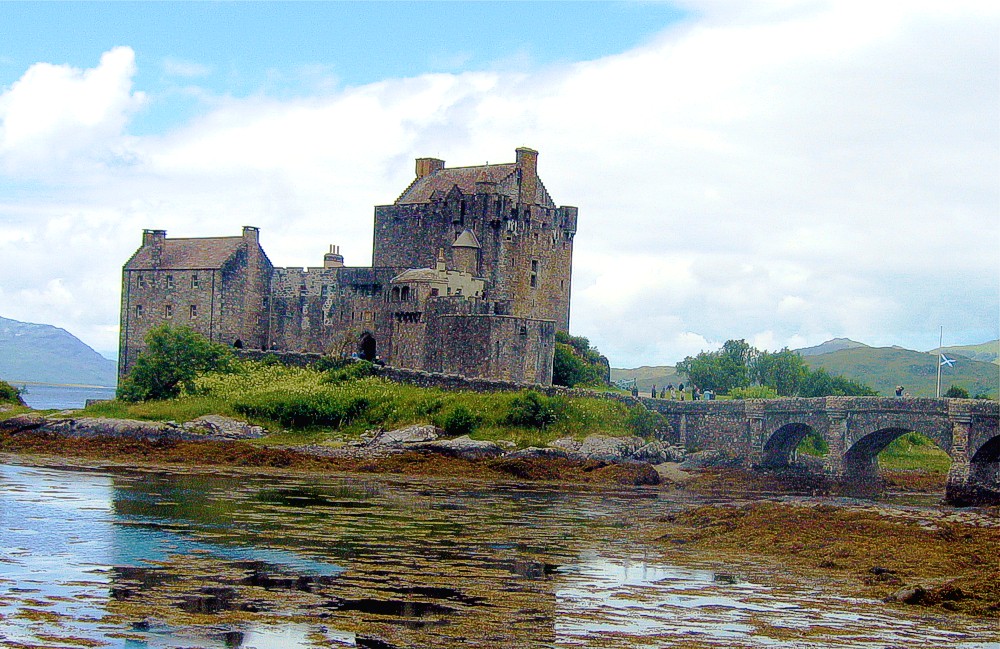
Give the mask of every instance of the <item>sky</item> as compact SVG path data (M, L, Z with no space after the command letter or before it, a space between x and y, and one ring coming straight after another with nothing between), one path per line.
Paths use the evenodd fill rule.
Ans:
M945 345L976 344L1000 337L1000 7L994 2L680 0L676 2L0 3L0 316L61 326L110 358L117 352L121 267L139 245L143 228L167 229L168 237L236 236L244 224L261 227L261 243L276 266L319 266L330 243L339 245L348 265L370 265L373 207L393 202L413 178L415 157L439 157L451 166L512 162L517 146L536 148L540 176L557 205L577 205L570 333L586 336L618 367L671 364L739 337L762 349L801 348L842 336L873 345L934 350L942 326Z

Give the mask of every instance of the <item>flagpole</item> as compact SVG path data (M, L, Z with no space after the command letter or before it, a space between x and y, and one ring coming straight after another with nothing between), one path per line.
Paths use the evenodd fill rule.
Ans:
M943 324L940 328L939 345L937 363L937 380L936 397L940 399L941 393L941 374L943 341Z

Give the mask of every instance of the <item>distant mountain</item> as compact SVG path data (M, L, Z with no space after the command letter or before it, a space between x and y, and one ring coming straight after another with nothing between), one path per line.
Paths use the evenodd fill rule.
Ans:
M944 347L942 351L949 357L956 355L979 361L988 362L996 364L1000 364L1000 339L976 345L971 345ZM936 353L936 350L929 350L928 353Z
M0 378L16 385L21 382L115 386L117 378L117 363L105 358L67 331L50 325L27 323L0 317Z
M838 374L864 383L886 396L893 395L895 386L902 385L911 396L935 397L937 377L937 351L929 353L909 350L898 347L873 347L861 346L819 355L804 356L805 363L812 369L824 368L832 374ZM1000 369L993 363L974 360L956 355L948 357L955 359L955 365L942 367L941 378L942 393L952 385L963 387L973 396L980 394L997 395L1000 390Z
M834 338L819 345L795 350L803 357L807 356L827 354L845 349L850 349L860 347L866 347L868 345L845 338Z

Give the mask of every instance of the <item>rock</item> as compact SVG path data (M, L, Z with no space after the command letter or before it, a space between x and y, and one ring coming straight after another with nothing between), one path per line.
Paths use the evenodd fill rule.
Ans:
M614 462L620 462L632 459L637 450L644 445L644 441L638 437L616 437L592 435L584 439L578 451L586 459L598 460Z
M706 450L688 454L680 466L681 469L685 469L702 468L712 466L718 466L727 463L727 458L719 450Z
M428 451L465 459L475 459L499 456L504 452L503 448L495 442L482 440L472 440L467 434L457 438L414 443L406 445L408 449Z
M631 459L648 462L652 464L660 464L666 462L680 462L684 460L686 456L686 452L683 448L669 445L661 441L652 441L640 447L632 454Z
M439 429L432 425L427 424L423 425L413 425L391 431L380 431L368 442L366 446L400 447L407 444L433 441L439 438Z
M545 447L527 447L527 448L514 451L505 454L504 457L514 459L537 458L543 458L547 459L556 458L568 458L568 453L564 450L559 448Z
M15 433L39 429L47 422L47 418L34 412L21 415L17 415L4 420L0 420L0 432L9 433Z
M919 586L908 586L900 589L885 599L886 602L898 602L908 604L922 604L927 598L927 592L923 587Z
M682 485L696 479L696 476L686 472L681 467L681 465L675 462L668 462L655 465L654 468L660 477L662 482L677 485Z
M548 447L559 449L566 452L569 455L573 455L578 452L582 444L580 441L572 438L560 438L550 443Z
M264 428L226 417L218 415L209 414L185 423L182 428L189 431L202 432L209 435L226 439L255 439L265 436L266 432Z

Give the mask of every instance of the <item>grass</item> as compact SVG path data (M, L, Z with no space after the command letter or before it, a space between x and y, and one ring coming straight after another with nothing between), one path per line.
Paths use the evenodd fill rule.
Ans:
M881 469L907 471L920 470L932 473L947 474L951 464L951 460L947 453L936 446L934 442L925 436L914 432L900 436L887 446L878 456L879 465Z
M521 392L480 393L416 387L376 377L343 380L338 373L246 362L235 373L206 375L198 379L195 393L169 400L134 403L115 401L97 403L83 410L85 416L177 421L182 422L212 413L249 420L273 432L267 443L288 444L335 442L353 438L372 428L392 429L414 424L433 424L443 428L460 419L474 439L513 441L520 447L545 445L562 436L584 437L590 434L622 436L640 433L648 436L657 424L617 401L592 398L549 397ZM526 419L518 409L528 400L548 415Z

